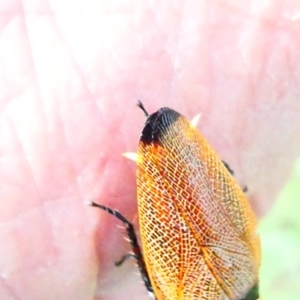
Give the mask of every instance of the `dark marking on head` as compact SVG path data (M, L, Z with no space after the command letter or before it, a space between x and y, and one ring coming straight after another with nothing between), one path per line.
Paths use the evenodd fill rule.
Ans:
M156 112L152 114L148 117L145 125L142 131L140 141L146 144L154 144L159 143L160 137L164 135L167 131L169 126L173 124L181 115L177 112L169 108L165 107L163 107Z

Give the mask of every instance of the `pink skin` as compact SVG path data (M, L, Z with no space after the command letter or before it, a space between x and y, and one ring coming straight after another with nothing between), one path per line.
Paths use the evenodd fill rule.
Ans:
M190 119L201 111L202 117L198 126L223 159L235 170L235 176L242 186L247 185L249 198L254 209L259 216L266 213L289 176L296 158L300 152L300 68L299 1L220 1L175 1L140 1L102 0L88 1L1 1L0 72L0 153L1 157L0 180L1 209L0 214L0 300L13 299L101 299L105 300L130 299L149 299L132 262L127 262L118 269L113 263L129 250L123 231L116 226L119 222L101 211L86 205L86 201L92 200L116 208L132 221L136 211L135 164L121 156L122 152L135 151L145 118L135 104L141 98L150 114L163 106L172 107Z

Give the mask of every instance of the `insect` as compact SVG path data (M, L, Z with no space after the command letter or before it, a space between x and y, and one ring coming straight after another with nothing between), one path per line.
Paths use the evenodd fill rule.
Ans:
M260 261L260 240L256 228L257 224L255 216L243 192L232 176L230 168L224 164L205 139L187 119L177 112L169 108L162 108L149 116L143 105L139 101L138 106L146 113L147 119L141 135L137 153L137 187L138 211L143 254L138 244L132 224L118 212L105 206L94 203L90 204L100 208L115 216L125 224L134 254L124 256L119 265L129 257L135 257L145 285L149 292L154 294L157 300L219 299L244 300L258 300L258 280Z

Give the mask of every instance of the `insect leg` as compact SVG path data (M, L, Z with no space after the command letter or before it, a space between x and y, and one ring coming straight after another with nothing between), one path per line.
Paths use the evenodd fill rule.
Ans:
M133 254L129 254L131 253L124 255L119 261L115 262L116 267L117 266L121 266L126 260L131 259L136 259L136 256Z
M234 176L234 171L230 168L229 164L222 160L222 162L231 175ZM248 187L246 186L245 187L244 186L242 190L245 194L248 190Z
M144 260L141 250L141 248L139 245L136 234L132 223L127 220L122 214L117 211L103 205L98 204L91 201L90 205L94 207L97 207L116 217L119 220L125 225L126 230L131 246L133 253L134 254L129 254L124 256L119 262L116 262L117 265L121 265L124 261L133 256L135 259L137 264L143 281L148 292L153 293L153 290L149 277Z
M230 168L229 164L222 160L222 162L231 175L234 175L234 171Z

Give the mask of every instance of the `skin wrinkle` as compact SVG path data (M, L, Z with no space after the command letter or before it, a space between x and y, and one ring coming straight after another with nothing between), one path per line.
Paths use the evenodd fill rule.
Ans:
M180 82L179 73L177 72L181 70L179 69L178 71L178 62L177 64L178 59L180 56L180 43L182 36L184 32L183 30L184 26L184 20L183 16L185 5L183 5L182 13L181 13L180 17L180 21L178 27L178 33L176 43L177 47L173 56L173 60L172 57L171 59L173 66L174 74L170 82L171 82L171 86L170 91L169 98L172 99L172 95L173 95ZM171 57L171 53L170 52L170 57Z
M45 264L45 259L52 257L48 254L50 249L52 250L53 247L48 247L45 242L42 249L35 247L38 243L41 238L45 238L47 240L47 244L51 244L53 239L49 238L49 234L45 234L41 232L40 228L38 229L39 233L39 236L34 235L31 228L22 229L23 220L31 220L34 215L35 211L40 215L41 215L37 208L33 208L25 213L24 213L17 218L17 219L5 224L2 228L7 230L7 234L11 231L10 235L15 237L15 247L12 254L17 260L13 262L10 257L10 260L16 265L12 267L7 266L6 267L6 273L5 280L7 285L15 295L14 299L18 299L19 292L17 287L13 284L11 284L11 277L18 278L18 274L23 272L22 269L25 269L29 273L34 269L43 267ZM42 227L48 231L51 227L45 223ZM20 264L18 268L18 260L20 262L24 261L24 265ZM19 253L19 257L15 256ZM26 243L29 241L31 244ZM30 247L34 247L31 250ZM8 253L6 253L5 259ZM34 253L36 255L31 255ZM0 290L3 288L1 286ZM3 296L1 293L1 297Z
M100 212L82 204L85 200L93 200L116 208L131 220L136 213L135 165L120 156L124 152L135 151L145 118L134 105L140 98L150 113L165 105L177 110L189 119L201 111L202 118L198 126L223 159L227 161L235 172L235 176L249 187L248 193L257 212L267 212L290 172L300 147L296 137L300 129L298 118L299 112L299 39L296 34L299 28L299 21L289 22L287 17L299 11L299 5L283 2L275 8L273 2L262 8L260 2L233 1L229 2L215 1L208 4L209 22L204 19L206 12L199 13L188 0L176 3L178 9L167 12L169 2L160 5L154 1L145 4L128 1L122 3L123 10L116 13L119 1L89 1L70 4L63 0L44 4L39 0L34 4L26 0L0 4L1 19L6 21L0 25L0 87L4 86L5 94L0 94L1 120L0 134L8 122L14 123L16 133L10 128L11 141L23 125L15 114L10 114L11 122L7 117L7 104L26 101L28 108L21 113L35 119L44 132L26 134L27 144L18 136L23 149L35 156L39 143L44 143L45 152L29 159L21 149L15 149L15 155L24 160L7 160L7 167L0 169L1 214L6 215L10 209L15 217L11 222L20 222L19 234L4 235L4 224L0 221L0 239L7 241L0 246L0 257L11 257L16 250L22 259L18 264L18 273L8 273L4 283L0 281L0 299L85 299L118 300L126 295L132 300L145 300L149 298L133 264L128 262L118 269L113 265L118 253L125 254L128 248L122 237L122 231L115 228L119 223ZM26 240L26 233L30 232L34 240L40 240L41 227L55 237L54 241L45 233L40 246L34 241L31 252L26 248L27 257L21 251L21 247L11 248L3 246ZM237 50L236 45L243 31L241 23L249 27L249 35ZM235 72L244 47L247 48L246 64L240 66L241 76ZM10 147L0 145L1 162L12 155ZM54 259L53 243L61 255L57 263L47 266L46 261ZM140 16L133 27L130 20L138 4ZM36 208L39 212L38 217L20 218ZM192 36L183 31L186 21L190 21ZM257 24L246 24L245 17L259 20ZM43 26L50 13L56 21ZM231 99L231 111L226 111L223 104ZM287 146L272 150L280 141L284 141ZM244 130L243 145L239 145L240 130ZM33 101L24 93L33 90ZM19 57L17 66L11 61L15 55ZM50 40L50 44L44 49L40 44ZM36 172L26 177L28 167ZM3 294L7 286L13 295ZM197 32L201 33L200 40L193 39ZM270 40L275 47L271 53L269 47ZM30 194L33 185L40 190ZM18 20L24 20L24 5L26 9L26 23ZM40 38L33 28L42 30ZM78 232L78 237L71 238L73 232ZM278 100L285 102L285 106L279 106ZM6 47L12 55L7 58ZM55 32L47 31L55 25ZM57 52L49 51L48 47L53 47ZM24 78L29 79L24 89ZM105 38L108 32L113 39ZM29 261L37 263L28 267ZM76 182L79 175L83 181ZM252 13L248 13L252 2ZM10 71L12 64L16 71ZM244 110L236 111L242 105ZM224 137L230 142L224 144ZM37 273L43 267L43 274ZM170 19L165 24L165 16Z
M70 54L71 59L76 63L77 69L80 73L82 81L84 83L84 88L88 91L88 95L96 102L95 96L89 86L88 81L87 75L85 74L83 69L79 62L76 58L76 56L72 53L72 49L71 49L63 32L59 30L60 28L57 20L55 17L55 15L52 10L51 10L52 16L53 14L53 19L55 22L55 23L57 30L62 38L64 42L64 45L68 51L68 54ZM49 8L51 9L51 7L49 3Z
M6 279L2 276L0 276L0 286L1 284L0 292L2 296L3 297L10 298L15 300L19 300L20 299L14 292L12 287L8 284L7 285Z
M39 105L40 103L39 111L43 117L39 120L43 120L43 127L45 134L46 138L47 139L44 139L45 144L43 146L47 145L46 146L45 152L49 152L50 147L49 146L49 141L48 136L46 133L48 133L47 118L47 116L44 109L43 110L42 94L40 88L39 79L36 66L36 61L35 61L33 53L31 51L31 58L34 72L35 80L34 80L36 84L35 85L37 89L39 97L38 96ZM48 225L49 228L51 228L50 223L47 218L44 210L44 206L42 205L43 197L41 194L40 190L36 181L34 174L34 170L30 170L32 171L32 175L33 181L35 185L36 191L39 196L38 197L41 203L40 205L42 208L41 212L44 217L43 218ZM26 21L26 16L24 12L24 10L22 10L23 14L23 17L26 30L26 34L28 38L29 48L33 49L32 48L33 44L31 43L31 39L29 33L28 27L28 23ZM53 237L50 233L51 238L46 240L52 240L52 243L50 242L51 245L53 242ZM30 167L32 163L31 164L28 160L28 166ZM25 155L23 155L27 158L29 156Z
M41 203L41 196L39 195L39 191L35 181L33 173L31 168L31 164L28 158L30 157L25 153L25 149L23 147L21 141L19 144L19 151L21 151L21 152L19 157L23 157L24 158L23 163L24 161L24 166L26 166L27 173L26 171L27 176L30 173L31 176L29 177L33 180L28 180L33 183L32 184L34 188L34 190L36 194L36 199L40 199L40 201L37 201ZM17 132L15 124L13 124L13 119L12 121L10 117L10 121L11 127L13 130L12 130L17 140L18 138L18 132ZM34 207L39 204L35 202L33 207L31 204L29 207L29 209L35 208ZM20 138L19 140L21 140Z

